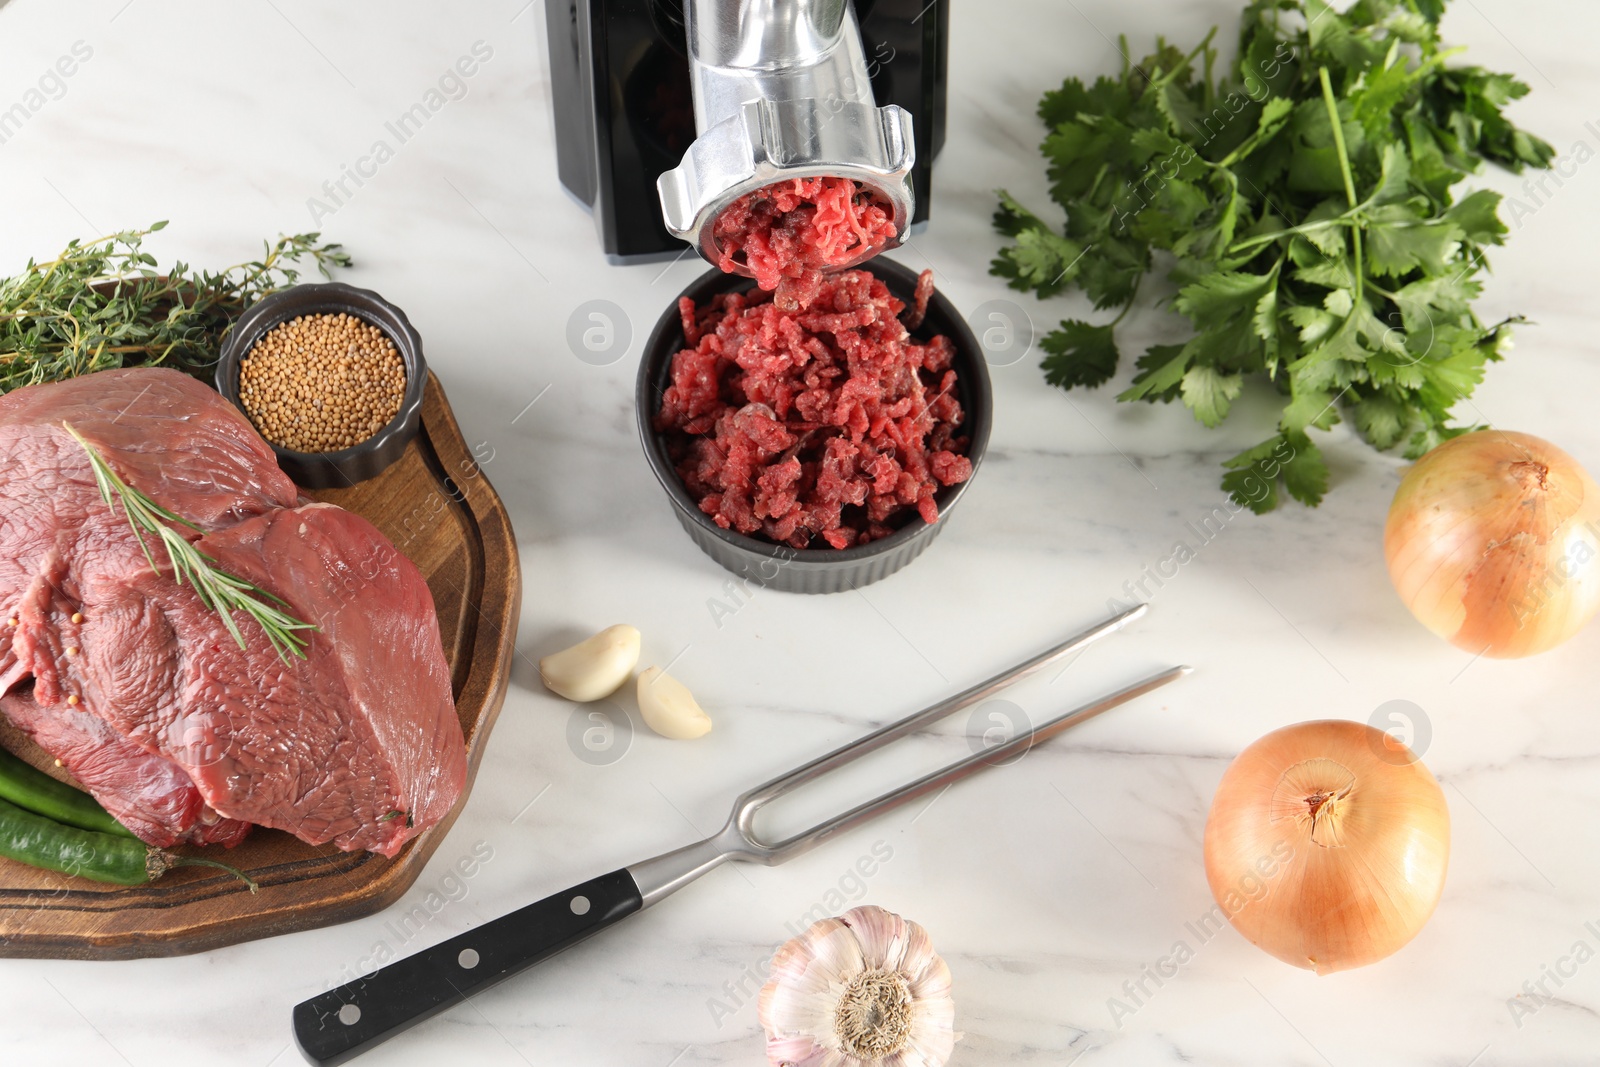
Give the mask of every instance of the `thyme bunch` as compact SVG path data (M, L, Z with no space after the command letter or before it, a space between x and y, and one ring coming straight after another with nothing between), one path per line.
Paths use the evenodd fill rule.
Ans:
M143 229L122 231L87 241L72 240L55 259L29 263L21 273L0 280L0 395L23 386L70 378L100 370L130 366L168 366L202 377L216 362L226 330L242 311L270 292L295 284L305 263L331 278L331 267L349 267L351 259L338 243L321 243L318 232L284 236L264 244L262 257L217 271L195 269L180 261L163 271L152 254L142 250L142 239L166 227L164 220Z

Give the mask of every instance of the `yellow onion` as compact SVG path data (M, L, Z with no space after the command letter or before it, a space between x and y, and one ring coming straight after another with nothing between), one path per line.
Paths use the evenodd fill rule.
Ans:
M1283 961L1324 974L1368 964L1388 956L1412 939L1431 915L1443 890L1449 851L1449 817L1445 799L1434 777L1407 747L1384 732L1363 723L1337 720L1306 722L1272 732L1246 748L1226 770L1212 803L1203 839L1207 879L1220 910L1247 939Z
M1542 652L1568 639L1600 610L1600 488L1571 456L1538 437L1509 431L1485 430L1459 436L1428 453L1404 476L1391 507L1385 528L1385 554L1391 578L1405 606L1430 630L1475 655L1510 658Z

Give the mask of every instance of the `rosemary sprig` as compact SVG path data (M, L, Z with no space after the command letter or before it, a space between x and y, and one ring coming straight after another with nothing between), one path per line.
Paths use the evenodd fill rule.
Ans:
M152 499L123 481L94 447L69 424L62 425L87 453L102 499L114 509L121 507L153 571L160 571L145 539L146 533L158 538L178 584L188 583L206 608L218 613L227 629L242 649L247 645L232 612L240 610L260 626L282 661L288 663L291 654L304 659L307 642L297 631L316 631L318 626L298 620L283 609L289 607L284 601L256 585L219 569L215 560L203 553L169 524L177 524L197 531L202 528L155 503Z
M281 237L265 244L262 258L217 271L195 270L180 261L165 270L156 269L157 259L141 249L142 238L167 226L160 221L144 229L122 231L84 242L75 239L53 260L29 263L22 273L0 280L0 394L23 386L70 378L100 370L129 366L169 366L203 377L216 362L226 332L239 313L270 292L295 284L299 277L298 264L307 257L325 277L332 267L350 266L350 258L337 243L321 244L317 232Z

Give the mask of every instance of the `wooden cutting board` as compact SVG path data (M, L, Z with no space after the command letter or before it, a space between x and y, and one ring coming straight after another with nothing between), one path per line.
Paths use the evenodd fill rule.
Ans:
M377 911L396 900L414 883L466 800L507 687L520 605L521 582L517 548L506 511L479 464L487 461L463 437L437 379L429 373L419 433L402 458L378 477L351 488L316 491L313 496L359 513L375 524L426 575L438 612L444 650L451 665L454 694L468 750L468 776L461 798L444 821L407 843L395 858L310 846L281 831L257 829L236 849L180 850L220 858L248 872L261 886L255 895L230 874L201 868L176 868L150 886L109 886L0 859L0 956L93 959L178 955L352 919ZM51 771L51 759L13 730L3 741L35 765Z

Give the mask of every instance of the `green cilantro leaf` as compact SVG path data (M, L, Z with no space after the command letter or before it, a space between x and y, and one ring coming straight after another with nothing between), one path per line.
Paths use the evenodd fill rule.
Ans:
M1077 320L1066 320L1041 340L1041 348L1047 353L1042 362L1047 382L1065 388L1098 386L1110 379L1118 363L1118 354L1110 324L1097 326Z
M1181 383L1181 393L1184 401L1200 422L1210 428L1219 425L1227 415L1232 402L1242 391L1243 381L1241 374L1224 374L1212 366L1201 364L1190 367L1184 374Z

